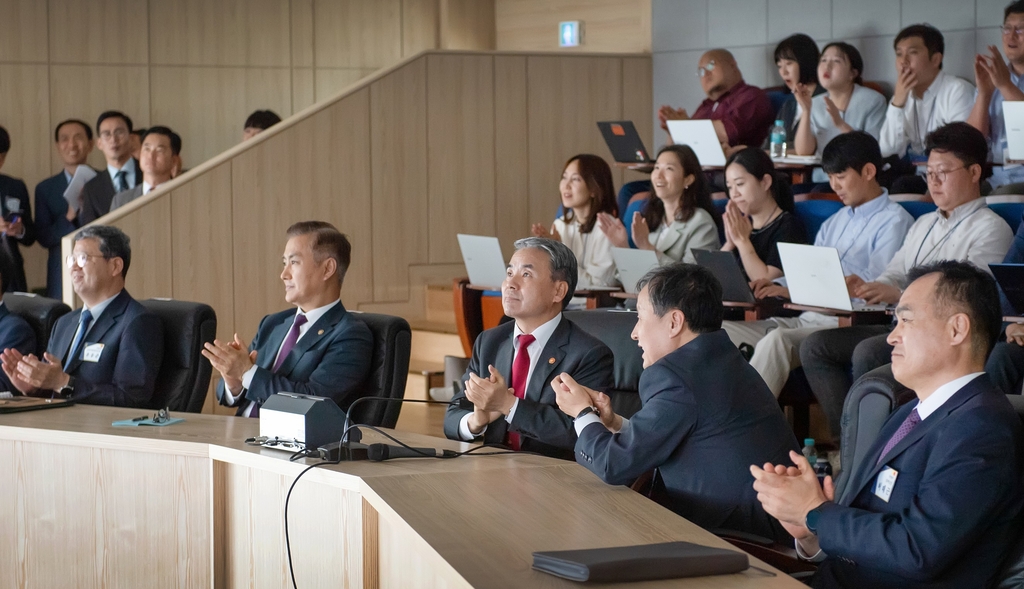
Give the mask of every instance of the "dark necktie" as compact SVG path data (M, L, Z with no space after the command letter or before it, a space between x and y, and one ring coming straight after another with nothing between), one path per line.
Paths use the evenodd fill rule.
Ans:
M922 421L916 407L912 411L886 444L876 462L876 466L882 463L883 458Z
M296 315L292 325L283 343L273 368L273 372L277 372L290 352L294 348L300 333L300 327L306 323L307 319L305 315L300 313Z
M523 334L517 337L517 344L518 348L512 367L511 387L515 396L519 399L523 399L528 385L528 379L531 361L528 350L528 346L534 342L536 338L530 334ZM520 450L520 435L516 432L508 431L509 443L513 450Z
M126 177L126 172L123 170L119 170L115 176L115 186L116 192L122 192L128 190L128 187Z
M92 320L92 313L87 309L83 309L81 314L79 327L63 367L65 374L72 362L80 356L86 333Z

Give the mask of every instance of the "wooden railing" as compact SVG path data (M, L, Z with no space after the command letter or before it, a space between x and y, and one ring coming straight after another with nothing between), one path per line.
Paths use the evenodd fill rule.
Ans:
M237 331L248 342L263 315L287 307L278 275L287 226L299 220L327 220L347 234L353 245L353 257L342 296L347 308L396 314L415 321L424 315L422 284L447 284L464 270L455 234L461 232L500 236L507 257L513 240L528 234L531 222L550 222L559 204L558 182L564 162L575 153L590 152L610 158L594 122L601 120L632 119L651 149L651 59L649 55L426 51L361 80L331 99L300 112L252 140L240 144L96 222L120 227L131 237L133 254L126 283L136 298L165 297L209 303L216 310L222 339ZM66 274L63 299L74 306L76 301ZM63 242L65 256L72 250L70 235Z

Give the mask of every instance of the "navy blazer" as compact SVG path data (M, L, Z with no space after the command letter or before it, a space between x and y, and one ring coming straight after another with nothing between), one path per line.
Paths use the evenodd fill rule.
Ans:
M764 511L752 486L751 464L790 464L789 451L798 449L797 441L771 391L730 340L724 330L703 334L657 361L642 372L638 388L643 406L616 435L597 423L586 426L576 445L576 460L610 484L627 485L646 472L657 467L673 510L706 529L731 529L785 541L792 541L778 522Z
M163 359L164 331L161 319L132 298L127 290L122 290L98 318L94 318L93 323L86 335L82 351L90 344L99 343L104 346L97 362L84 361L83 354L71 362L66 372L75 378L73 399L80 403L146 408L152 408L156 379ZM65 362L80 321L81 308L61 317L54 326L48 348L48 352Z
M239 406L239 416L251 400L261 405L272 395L282 391L331 398L344 410L361 394L372 360L373 336L367 325L350 312L340 302L307 329L306 333L300 338L276 373L272 371L278 352L293 323L296 312L295 308L263 317L259 326L257 335L248 349L257 351L257 369L248 389L229 406ZM224 383L222 378L217 385L217 399L224 405Z
M6 305L0 304L0 350L17 349L22 355L37 354L37 340L35 332L24 318L10 312ZM13 392L17 391L5 373L0 369L0 386L5 391Z
M510 425L503 416L488 425L483 437L485 444L503 444L509 428L521 435L521 450L535 452L559 458L571 459L576 436L571 417L566 415L557 407L555 393L550 384L555 375L566 372L581 384L595 390L605 391L613 385L613 354L607 346L563 316L542 351L536 363L524 396L519 402ZM463 417L472 411L471 403L465 399L465 384L471 373L487 379L490 375L488 365L493 365L510 383L512 370L514 321L508 322L483 332L476 340L468 369L461 379L462 389L453 397L453 402L462 401L468 408L452 405L448 407L444 422L444 434L451 439L459 439L459 424Z
M15 291L26 292L28 288L24 270L24 263L19 244L29 246L36 242L35 227L33 222L31 205L27 188L22 180L0 174L0 214L9 219L11 215L17 214L22 220L25 230L24 235L20 238L9 236L4 236L7 248L10 252L13 266L10 270L14 273L7 278L6 291Z
M95 177L85 184L81 197L82 204L78 218L80 225L83 226L105 215L110 212L112 199L116 192L112 179L106 166L104 166ZM142 173L139 161L133 158L135 169L135 183L127 187L130 189L142 184Z
M1020 529L1024 493L1022 485L1024 439L1020 420L1011 405L984 374L968 383L899 442L876 467L881 450L918 403L910 402L891 415L837 503L823 504L816 531L821 547L830 557L822 563L812 585L820 587L883 587L976 588L989 587ZM887 503L872 492L878 475L887 466L899 472Z
M40 182L35 189L35 221L39 244L48 249L46 296L58 300L62 299L62 273L63 263L61 245L61 239L78 228L77 218L73 221L67 221L68 204L63 195L68 186L68 181L63 169L55 175Z

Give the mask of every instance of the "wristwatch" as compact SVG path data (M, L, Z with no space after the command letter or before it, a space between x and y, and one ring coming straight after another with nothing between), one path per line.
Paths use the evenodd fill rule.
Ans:
M68 382L57 391L63 396L70 396L74 391L75 381L75 377L69 375Z
M588 414L593 413L598 414L597 409L592 406L588 406L583 409L573 420L578 420Z
M821 513L821 508L823 504L809 511L805 518L805 527L814 534L817 534L817 526Z

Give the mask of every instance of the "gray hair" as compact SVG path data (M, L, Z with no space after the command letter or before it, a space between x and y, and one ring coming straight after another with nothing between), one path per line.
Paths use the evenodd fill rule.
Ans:
M528 237L517 240L514 245L516 251L532 248L542 250L548 255L551 268L552 279L556 281L563 281L567 283L568 289L566 294L562 301L563 310L567 307L575 292L578 279L578 270L576 257L570 248L559 241L551 239L535 237Z
M130 265L131 257L130 238L121 230L112 226L97 225L83 228L74 235L72 245L83 239L97 239L101 253L106 260L117 257L121 258L123 262L121 274L125 278Z

